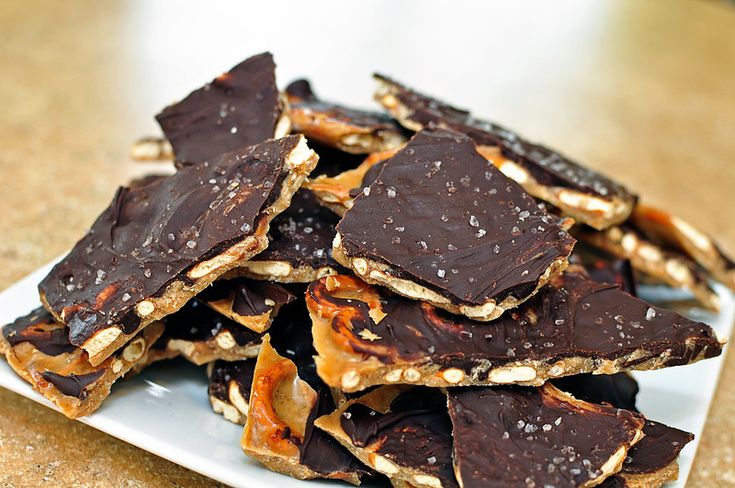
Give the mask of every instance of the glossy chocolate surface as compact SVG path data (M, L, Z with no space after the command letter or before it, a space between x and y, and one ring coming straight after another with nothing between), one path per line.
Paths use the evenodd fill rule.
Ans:
M13 323L5 325L1 330L5 339L11 346L24 342L30 343L37 349L48 356L56 356L74 351L76 347L69 342L67 328L55 321L51 314L41 307L39 307L25 316L17 318Z
M102 368L90 373L79 375L73 374L67 375L63 375L50 371L43 372L41 375L45 380L52 384L64 395L75 397L82 400L88 395L86 387L92 384L104 374L106 369Z
M584 167L555 151L544 146L529 142L516 133L499 125L474 118L468 111L456 108L418 92L381 75L374 75L380 80L393 86L398 90L397 97L401 104L408 108L408 119L424 127L434 125L450 128L466 134L479 145L499 146L504 156L516 162L528 170L539 183L545 185L567 187L603 197L620 197L627 200L635 198L625 187L598 173Z
M279 197L286 157L299 141L299 136L290 136L224 155L211 162L186 167L171 176L159 178L142 185L118 189L111 205L103 211L90 230L40 284L39 288L55 315L63 317L70 329L69 336L72 344L82 346L96 331L116 325L126 333L134 331L140 322L133 307L143 299L163 294L168 284L175 280L187 281L186 272L198 263L217 255L232 245L255 233L262 218L262 210Z
M336 229L342 236L342 245L349 257L363 257L389 265L398 276L420 284L457 302L480 306L490 300L501 300L511 294L523 299L536 288L539 278L553 262L569 254L575 240L557 224L557 220L538 207L534 199L477 153L473 142L463 134L445 130L424 130L413 137L407 146L386 162L376 181L355 198L353 207L346 212Z
M166 108L155 117L172 146L178 163L193 164L212 159L224 153L242 149L274 137L276 124L281 115L281 104L275 81L275 65L271 53L264 53L247 59L202 87L194 91L181 101Z
M601 249L595 248L582 244L577 244L574 251L570 257L570 263L583 265L590 278L601 283L609 283L618 285L621 289L635 296L636 294L636 284L632 266L630 260L626 259L621 259Z
M378 412L358 402L347 408L340 419L341 426L354 445L359 447L376 446L375 452L384 456L400 466L419 471L438 478L444 487L458 486L452 469L452 427L447 411L447 398L440 390L428 388L417 387L399 394L393 400L387 413Z
M623 466L623 472L633 474L652 473L665 467L676 460L680 452L686 444L693 440L693 434L653 421L646 421L644 428L645 437L634 446L629 453Z
M248 399L250 395L256 361L255 359L248 359L237 361L228 361L218 360L214 362L209 380L209 395L225 402L230 403L229 392L229 383L235 381L244 399Z
M459 368L467 372L489 360L495 367L525 360L555 361L566 358L615 359L639 350L646 352L620 367L632 367L649 359L664 356L666 366L684 365L697 356L712 357L721 354L721 346L709 325L687 319L674 312L653 306L620 290L617 286L597 283L578 273L569 271L554 280L528 301L489 324L446 313L428 304L406 299L374 287L381 294L380 305L385 317L376 325L370 316L368 304L360 300L336 298L328 293L323 282L311 283L308 296L319 305L335 311L332 326L335 332L345 335L346 342L355 353L376 357L384 363L407 362ZM365 339L358 332L364 329L370 331L372 340ZM345 327L344 320L349 320L349 327Z
M334 213L319 204L311 191L302 188L293 196L291 206L274 219L270 227L268 248L253 258L253 261L286 261L295 268L304 266L312 268L330 267L340 270L345 269L332 258L332 242L336 233L335 227L339 219Z
M499 387L457 388L448 390L449 410L454 432L454 457L455 469L465 488L496 486L580 486L602 475L601 468L621 446L630 444L642 422L635 414L611 407L591 405L584 408L550 392L550 388Z
M222 300L232 296L232 311L242 316L255 316L264 314L296 299L286 288L277 284L241 278L226 280L218 280L196 297L201 301L208 302Z

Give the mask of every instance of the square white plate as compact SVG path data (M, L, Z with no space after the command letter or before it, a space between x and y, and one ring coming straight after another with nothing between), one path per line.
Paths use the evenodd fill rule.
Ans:
M212 411L208 399L205 371L182 361L172 361L155 365L136 377L116 383L110 396L98 411L80 421L164 458L232 486L245 488L272 487L336 486L335 482L321 481L302 482L269 471L244 456L238 444L243 427L228 422ZM680 478L669 487L683 487L688 477L723 361L722 356L692 365L656 371L635 373L641 389L638 399L639 409L650 418L694 433L697 437L682 452L680 459ZM39 305L36 284L48 273L52 263L39 269L0 294L0 324L8 323ZM689 314L692 318L710 323L721 338L729 336L735 316L735 296L720 285L717 289L722 301L722 312L716 315L696 309ZM0 361L0 385L51 408L56 408L15 374L4 361ZM653 301L681 296L681 292L655 287L641 287L641 295Z

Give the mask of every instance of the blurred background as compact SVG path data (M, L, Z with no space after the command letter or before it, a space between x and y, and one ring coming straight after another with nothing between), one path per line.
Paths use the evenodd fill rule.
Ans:
M0 1L0 234L0 290L71 246L108 202L116 186L148 168L128 162L128 145L139 136L160 133L152 117L159 110L250 55L267 50L274 52L281 87L296 77L309 77L321 98L373 108L371 72L380 71L555 148L631 187L648 203L664 207L717 236L725 249L735 255L735 5L724 1L656 1L652 0L578 1L311 1L214 2L166 1L57 2L33 0ZM0 392L0 456L6 463L6 480L74 479L84 473L105 486L123 480L144 485L209 484L206 480L78 424L73 424L6 391ZM735 486L735 424L735 361L731 358L713 411L694 470L691 486ZM74 436L84 434L87 443L81 447Z

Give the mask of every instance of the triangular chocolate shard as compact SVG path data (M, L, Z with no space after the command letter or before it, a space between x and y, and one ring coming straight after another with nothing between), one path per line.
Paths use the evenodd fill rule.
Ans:
M289 112L294 132L303 133L307 138L349 153L363 154L391 149L403 144L406 139L400 126L391 118L383 113L360 110L321 100L317 98L307 80L301 79L293 82L285 89L290 106Z
M312 318L319 375L329 384L351 392L376 384L409 383L431 386L519 384L539 385L550 379L581 373L612 373L635 369L646 370L686 364L719 355L723 348L710 326L688 319L672 311L661 309L621 291L616 285L601 284L588 279L581 269L573 268L556 278L529 301L491 323L482 323L446 313L428 304L402 298L348 276L331 276L309 285L307 302Z
M176 311L190 299L226 272L248 260L267 246L266 234L271 220L289 205L291 197L317 162L317 155L309 149L303 136L294 135L225 154L211 161L185 167L173 175L148 179L133 186L120 188L111 204L98 218L89 231L39 285L42 303L56 318L68 324L71 343L85 348L93 364L98 364L146 325Z
M629 449L642 438L643 418L633 413L609 406L592 404L575 399L549 384L541 388L508 387L449 389L448 394L449 413L453 424L455 473L462 488L496 487L593 486L621 469Z
M467 136L453 131L437 129L422 131L386 162L376 181L355 198L352 208L346 212L338 225L333 254L336 260L354 271L364 280L385 286L402 295L431 303L438 307L482 321L492 320L530 297L551 278L563 270L575 241L564 229L565 225L539 207L534 199L478 154L473 143Z
M430 126L446 127L466 134L480 146L485 146L480 151L506 175L520 184L535 197L549 202L579 221L600 229L622 222L629 216L637 199L625 187L594 171L584 167L557 152L543 146L529 142L514 132L495 124L474 118L469 112L452 106L409 88L387 77L375 74L379 87L374 97L405 127L417 131Z
M449 488L458 487L452 468L452 435L450 419L447 413L447 398L441 390L419 387L384 386L348 402L332 413L316 420L315 425L331 435L365 464L389 477L394 484L398 481L414 487Z
M212 159L224 153L240 149L276 137L282 137L288 133L288 120L283 111L283 106L275 81L275 65L271 53L263 53L247 59L192 93L182 100L164 109L156 118L171 146L178 163L193 164Z

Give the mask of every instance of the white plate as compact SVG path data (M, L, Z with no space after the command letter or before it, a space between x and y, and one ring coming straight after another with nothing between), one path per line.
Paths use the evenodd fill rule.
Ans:
M335 482L313 481L308 484L268 471L242 454L238 443L243 428L225 420L211 410L208 399L206 378L203 370L181 361L157 364L130 380L117 383L101 409L80 421L178 464L235 487L300 487L335 486ZM669 487L683 487L688 476L723 361L722 356L688 366L635 374L641 388L638 400L639 409L650 418L695 433L695 440L683 450L680 459L680 479ZM0 294L0 324L9 323L38 305L36 284L49 272L50 264L39 269ZM691 317L711 324L720 337L728 336L735 316L735 296L723 287L717 287L722 301L722 311L719 316L695 310ZM0 361L0 385L51 408L56 408L16 375L4 361ZM675 296L678 291L642 287L641 294L652 300Z

